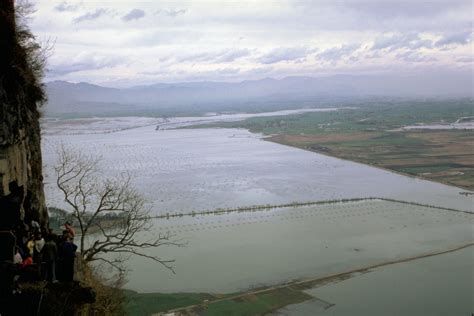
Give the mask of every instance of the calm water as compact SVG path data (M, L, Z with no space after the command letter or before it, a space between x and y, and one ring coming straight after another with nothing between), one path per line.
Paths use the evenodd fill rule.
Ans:
M435 316L462 316L471 315L474 310L474 246L452 253L418 260L377 269L370 273L361 275L342 282L317 288L307 291L309 295L316 296L315 300L290 306L280 311L275 315L289 315L301 316L325 315L329 316L350 315L357 316L378 315ZM334 305L326 309L327 305L321 304L321 300Z
M131 129L139 127L152 126L159 129L173 129L181 127L219 122L232 122L244 120L248 118L257 117L282 116L296 114L302 114L312 112L328 112L337 111L341 109L355 109L352 107L343 107L339 108L327 108L305 109L286 110L270 112L256 113L246 113L224 114L211 113L207 116L195 117L176 117L164 118L142 117L120 117L98 118L91 118L69 119L65 120L54 118L42 118L43 134L54 135L95 134L115 132Z
M58 145L62 143L70 145L84 153L103 156L102 168L106 175L116 175L129 171L135 178L136 187L152 202L156 213L179 212L259 204L277 204L296 201L309 201L371 196L388 197L467 210L472 210L473 197L459 194L462 190L444 185L396 174L367 166L265 141L258 135L237 129L212 129L156 131L153 125L111 133L76 135L48 134L48 124L43 139L43 154L45 165L45 188L50 206L63 206L62 198L55 186L53 168L55 161L55 152Z
M129 276L130 281L127 287L144 292L181 292L186 291L228 293L263 285L279 283L298 278L321 276L383 262L442 250L472 241L474 219L473 215L382 201L371 201L307 207L274 209L269 211L188 217L156 220L154 234L168 231L189 242L186 248L165 247L156 249L153 253L167 259L175 259L176 276L157 266L153 269L149 261L139 258L130 258L129 265L132 270Z
M172 213L260 204L278 204L296 201L313 201L377 196L450 207L471 211L473 197L458 194L464 190L397 174L363 165L265 141L259 135L236 129L158 130L146 120L139 119L114 133L114 122L106 121L107 129L89 127L89 133L62 133L56 128L52 132L45 123L43 141L43 155L45 163L46 194L50 206L63 206L62 197L54 186L53 168L56 147L63 142L82 152L102 156L101 169L109 176L131 171L137 188L153 203L153 211L157 214ZM297 278L321 276L354 268L427 252L437 251L471 241L473 237L473 215L378 201L289 209L277 209L261 212L207 216L185 217L167 220L156 220L152 234L169 231L189 242L186 248L157 248L155 253L166 259L175 259L176 276L144 259L134 258L129 261L130 275L127 287L143 292L180 292L184 291L231 292L261 285L277 283Z

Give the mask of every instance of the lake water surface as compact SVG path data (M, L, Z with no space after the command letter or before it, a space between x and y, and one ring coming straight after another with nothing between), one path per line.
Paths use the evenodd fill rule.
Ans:
M107 176L112 176L127 172L134 177L136 187L152 202L155 213L172 213L260 204L278 204L296 201L310 201L365 197L386 197L472 211L472 197L458 194L463 190L441 184L400 175L368 166L262 140L261 136L239 129L155 130L154 126L147 126L110 133L64 135L60 134L49 135L47 124L43 138L43 157L45 164L45 186L49 206L63 206L62 197L56 188L53 170L56 149L61 144L71 145L76 150L103 158L101 168Z
M380 268L370 273L365 274L337 283L305 291L316 298L314 300L290 306L275 313L276 315L299 316L312 315L316 316L323 315L330 316L351 315L355 316L378 315L396 316L400 315L413 316L443 316L447 315L456 316L471 315L474 310L474 246L456 252Z
M69 145L77 150L103 157L101 168L106 176L115 176L129 171L134 177L134 185L152 202L154 214L175 213L254 205L369 197L383 197L472 211L473 197L458 194L464 190L437 183L404 176L368 166L266 141L259 135L239 129L156 130L154 123L144 119L126 124L127 128L114 128L113 118L97 125L99 129L90 125L75 127L88 133L68 133L67 124L62 123L62 131L55 125L43 124L43 151L47 201L50 206L65 207L62 198L54 184L55 149L61 144ZM321 276L367 265L435 251L473 241L473 215L405 204L381 201L372 201L294 208L279 208L269 211L155 220L151 236L160 232L170 231L189 243L185 248L159 248L154 251L162 257L175 259L176 276L142 258L132 258L129 262L130 273L127 287L143 292L181 292L185 291L220 292L232 292L264 284L273 284L297 278Z
M155 231L147 236L168 231L187 241L188 245L184 248L169 247L156 249L152 253L167 259L175 259L176 276L165 269L150 269L149 261L139 258L131 258L129 264L132 269L128 287L145 292L196 292L229 293L265 285L275 284L308 277L317 277L428 253L436 252L472 242L474 215L384 201L368 201L293 208L284 208L262 211L163 219L157 219L154 225Z

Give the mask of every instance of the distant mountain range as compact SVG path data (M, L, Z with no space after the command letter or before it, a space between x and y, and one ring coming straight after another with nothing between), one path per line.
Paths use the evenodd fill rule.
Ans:
M87 83L72 83L64 81L53 81L46 84L48 101L44 108L44 114L48 116L139 115L155 114L166 115L164 114L177 115L187 113L200 113L208 111L249 111L264 110L277 109L315 105L323 102L346 100L353 98L376 97L399 97L444 96L472 97L472 78L455 82L451 82L445 78L422 76L368 76L338 75L318 78L308 77L287 77L283 79L264 79L234 83L218 82L197 82L166 84L162 83L151 85L126 88L109 88Z

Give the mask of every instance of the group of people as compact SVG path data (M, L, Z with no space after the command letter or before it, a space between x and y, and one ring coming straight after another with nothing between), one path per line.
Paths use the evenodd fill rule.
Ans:
M74 263L77 247L74 243L75 232L70 221L64 224L64 229L61 236L55 234L51 228L41 229L37 222L32 221L30 226L25 225L21 230L17 231L17 244L14 255L13 262L21 270L26 270L30 266L36 266L42 278L50 282L59 282L57 281L68 282L73 281L74 269Z

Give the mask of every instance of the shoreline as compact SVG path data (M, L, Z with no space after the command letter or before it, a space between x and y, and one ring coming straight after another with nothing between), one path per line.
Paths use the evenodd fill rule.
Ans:
M329 153L312 149L302 146L295 145L287 142L280 141L276 138L283 136L280 134L275 135L264 135L261 140L267 141L289 147L296 148L315 153L320 154L325 156L339 159L350 162L357 163L367 166L394 173L399 175L406 176L417 179L438 183L459 189L460 190L464 190L473 195L474 193L470 187L459 186L449 182L437 181L434 179L429 178L418 175L410 174L376 165L366 163L362 161L355 160L351 160L347 158L338 156L330 155ZM250 129L249 132L254 133Z
M274 307L265 313L269 313L278 310L294 303L300 303L315 298L303 292L305 290L315 288L336 282L340 282L354 277L360 274L368 273L372 270L396 264L414 261L420 259L427 258L450 253L465 249L474 246L474 242L465 244L440 251L426 253L370 265L356 268L350 270L328 275L291 281L271 286L266 286L233 295L231 294L209 294L216 298L205 300L200 303L180 307L163 311L157 311L154 315L162 315L168 313L179 313L176 315L195 315L202 311L208 309L211 305L226 301L239 301L247 298L253 301L258 300L258 295L266 295L275 294L279 291L286 291L288 290L306 295L306 299L299 297L300 299L294 302L287 302L283 305ZM136 294L151 295L155 294L157 295L162 293L138 293ZM183 294L195 294L193 293L180 293Z

